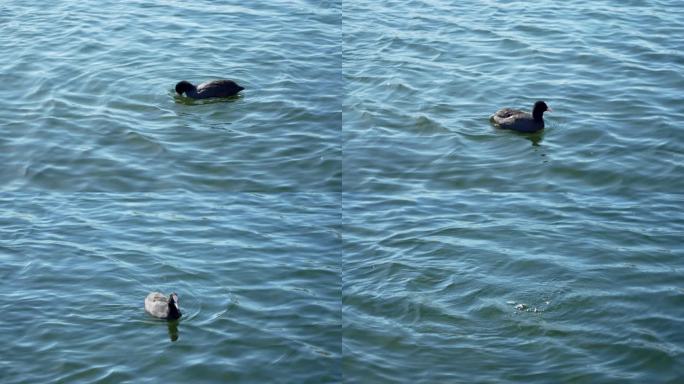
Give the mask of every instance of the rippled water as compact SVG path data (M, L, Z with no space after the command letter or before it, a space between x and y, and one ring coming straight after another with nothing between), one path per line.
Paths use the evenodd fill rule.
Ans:
M0 198L0 224L3 241L0 247L0 310L3 314L0 327L4 339L0 351L0 371L3 383L86 382L111 383L320 382L336 382L340 376L340 234L339 198L317 194L254 195L156 194L6 195ZM148 291L178 292L183 318L176 324L154 319L143 312L143 302Z
M645 194L636 199L571 194L459 193L416 195L408 194L362 198L354 195L345 197L345 260L343 272L344 375L351 382L678 382L683 376L684 274L682 236L684 225L680 212L681 197Z
M386 6L368 0L344 3L344 70L347 94L344 104L344 190L379 192L481 188L500 191L569 191L581 193L611 190L626 193L634 189L684 191L684 144L679 126L684 118L684 40L674 37L684 34L684 9L678 1L628 1L607 0L588 3L583 1L489 2L450 2L394 1ZM545 100L555 111L546 115L547 129L542 134L526 136L491 128L487 118L498 108L508 106L529 110L537 99Z
M401 0L389 2L356 1L343 3L343 67L346 95L343 105L344 264L343 271L343 371L348 382L419 382L423 383L488 382L614 382L680 382L684 377L684 264L682 203L684 150L680 125L684 118L684 39L684 7L677 1L462 2ZM502 106L528 109L541 98L555 110L545 116L547 127L541 134L527 135L492 128L487 117Z
M340 192L341 73L340 30L340 10L337 3L269 1L247 6L222 4L211 1L178 2L57 1L48 3L22 2L0 5L0 78L4 89L0 114L3 136L0 140L0 160L5 165L0 173L5 189L47 188L71 191L142 191L180 189L199 191L301 191ZM232 78L247 89L233 102L190 105L175 101L172 88L183 78L196 83L215 78Z
M684 144L679 126L684 117L684 7L674 0L529 1L401 1L133 2L63 1L41 3L22 1L0 3L0 79L3 84L0 113L0 311L0 383L64 382L419 383L492 382L677 383L684 379L684 288L683 259ZM495 129L487 118L501 106L528 109L540 98L552 107L543 133L528 135ZM195 82L229 77L247 88L237 98L194 103L174 96L173 85L183 79ZM153 290L178 292L184 316L177 324L154 320L142 311L144 295Z

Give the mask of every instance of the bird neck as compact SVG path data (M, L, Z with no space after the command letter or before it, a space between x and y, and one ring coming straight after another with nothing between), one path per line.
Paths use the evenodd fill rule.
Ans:
M537 121L543 121L543 115L544 111L537 109L535 109L532 114L534 120Z
M185 91L185 94L189 97L197 97L198 91L197 93L197 88L198 87L194 86L192 88Z
M169 309L168 318L172 319L176 319L180 317L181 315L180 311L178 310L176 306L173 302L169 302L168 307L169 305Z

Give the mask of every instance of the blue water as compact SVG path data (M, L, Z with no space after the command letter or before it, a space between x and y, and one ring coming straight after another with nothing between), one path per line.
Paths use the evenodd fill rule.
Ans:
M283 194L275 196L251 194L196 194L187 192L143 194L4 194L0 199L0 225L3 242L0 248L0 310L3 314L0 326L4 340L0 349L0 372L3 383L90 382L104 383L331 382L340 381L341 337L339 199L332 195ZM150 291L177 292L183 316L176 325L150 317L143 310L143 300Z
M249 6L205 1L160 3L104 1L58 1L45 4L22 2L0 5L0 77L4 90L0 119L3 123L0 151L2 185L8 189L124 192L184 190L218 192L340 192L340 98L337 90L341 88L340 15L339 4L296 3L275 1ZM175 84L182 79L196 83L217 78L232 78L247 89L234 102L188 105L173 98Z
M0 3L0 132L0 335L0 383L472 383L678 383L684 381L684 214L684 142L680 127L684 112L684 6L675 0L525 2L397 0L393 1L129 2L61 1L45 3L19 1ZM554 112L545 114L546 130L524 135L492 127L488 117L501 106L529 110L536 100L545 100ZM195 82L228 77L247 88L237 98L194 103L174 96L173 86L182 79ZM177 292L184 316L175 324L155 319L143 312L143 299L149 291Z
M628 199L574 194L455 192L423 194L399 194L361 198L357 195L345 196L345 261L343 271L343 371L348 382L584 382L591 383L644 382L679 382L684 374L682 362L684 311L682 240L681 197L646 194Z
M574 382L599 383L683 382L684 378L684 257L683 238L684 144L680 122L684 121L684 39L684 6L676 1L452 2L399 0L390 2L355 1L343 3L343 69L346 95L343 105L344 264L343 269L343 370L347 383ZM535 100L545 100L555 111L545 114L546 130L537 134L520 134L493 128L487 118L501 106L530 110Z
M634 189L678 192L684 190L682 175L684 147L678 127L684 117L684 104L680 101L684 86L684 40L673 37L684 34L684 9L678 1L642 2L636 1L558 2L440 2L396 1L389 6L359 1L344 4L344 70L347 94L344 104L344 190L379 192L483 188L494 191L603 193L609 191L627 195ZM545 115L547 129L541 134L524 136L490 128L488 117L499 108L506 106L529 110L538 99L545 100L555 111Z

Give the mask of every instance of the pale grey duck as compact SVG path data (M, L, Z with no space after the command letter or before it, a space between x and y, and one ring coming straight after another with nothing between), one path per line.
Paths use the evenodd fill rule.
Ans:
M145 299L145 310L150 314L155 317L164 319L173 320L180 318L182 314L179 307L178 297L176 293L172 293L168 297L159 292L150 292Z

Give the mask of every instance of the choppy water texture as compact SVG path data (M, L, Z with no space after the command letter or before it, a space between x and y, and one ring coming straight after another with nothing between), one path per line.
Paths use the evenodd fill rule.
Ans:
M442 383L475 382L680 383L684 377L684 213L684 146L680 126L684 118L684 7L677 1L357 1L302 1L230 2L125 2L101 1L5 2L0 5L0 126L0 335L0 383L98 382L129 383ZM492 128L487 117L501 106L528 108L541 98L555 110L546 116L547 129L540 134L524 135ZM191 103L173 96L173 85L181 79L199 82L214 78L232 78L247 88L237 99ZM185 315L176 325L152 319L142 312L143 299L149 290L178 291Z
M637 199L566 194L485 193L481 192L381 197L361 199L354 196L345 197L345 261L343 271L343 372L350 382L492 382L557 383L679 382L684 375L684 301L681 197L644 195Z
M561 382L681 382L684 378L684 305L683 235L684 145L681 126L684 119L684 39L684 7L678 1L474 1L397 1L387 2L345 1L343 14L345 97L343 105L344 167L343 371L348 382L525 382L554 383ZM546 116L547 129L539 135L524 135L492 128L487 118L498 108L507 106L528 109L540 98L555 110Z
M0 376L2 383L200 383L251 382L255 383L340 382L341 372L339 197L303 194L270 196L239 194L232 196L182 193L145 195L80 194L75 196L16 194L0 197L0 261L0 332L4 336L0 351ZM183 316L177 324L151 318L142 309L148 291L178 292Z
M3 135L0 139L0 177L4 189L48 188L71 191L140 191L182 189L197 191L307 191L340 192L340 171L341 90L340 11L338 3L272 1L243 5L205 1L181 2L57 1L46 3L15 1L0 5L0 77L3 87L0 115ZM182 79L196 83L217 78L232 78L246 88L239 98L230 102L189 105L173 98L173 86Z
M612 191L628 194L632 190L684 191L683 165L684 144L680 128L684 119L684 40L674 36L684 35L684 8L679 1L629 1L606 0L587 3L583 1L452 2L394 1L384 7L376 2L357 1L344 3L344 70L347 95L344 104L344 190L379 192L484 188L501 191L570 191L578 193ZM547 129L539 135L527 136L491 128L487 118L498 108L508 106L529 110L537 99L545 100L555 111L546 115Z

